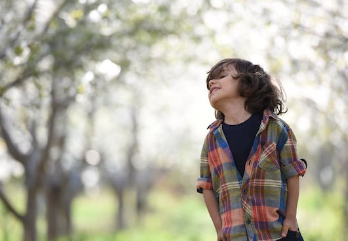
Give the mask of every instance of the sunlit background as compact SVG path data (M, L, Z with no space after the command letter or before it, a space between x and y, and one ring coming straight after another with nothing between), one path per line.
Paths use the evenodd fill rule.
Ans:
M68 240L79 241L216 241L216 235L201 195L196 193L195 184L199 171L199 157L207 127L214 119L214 111L209 105L205 83L206 73L214 63L225 57L240 57L261 65L273 76L281 81L286 92L288 112L281 117L288 122L296 134L300 156L307 159L309 166L307 174L301 180L301 192L298 211L298 223L306 241L347 241L348 205L348 106L348 2L344 0L262 0L258 1L250 0L116 0L0 0L0 241Z

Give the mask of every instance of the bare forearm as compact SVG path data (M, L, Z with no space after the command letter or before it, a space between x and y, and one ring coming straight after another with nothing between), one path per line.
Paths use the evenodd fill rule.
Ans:
M287 198L286 217L286 218L295 220L296 218L297 207L299 196L299 176L294 176L287 180L288 193Z
M222 222L217 201L214 193L212 190L204 189L203 192L204 199L209 213L215 227L216 231L217 231L221 230L222 226Z
M293 176L287 180L288 195L287 196L286 217L283 223L282 236L282 237L286 237L288 232L288 230L297 231L298 227L296 217L298 200L299 196L299 176Z

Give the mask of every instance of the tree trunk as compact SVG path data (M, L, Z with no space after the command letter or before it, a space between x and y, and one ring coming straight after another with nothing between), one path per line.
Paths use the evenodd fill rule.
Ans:
M128 178L125 171L122 170L122 171L114 173L110 176L109 175L109 180L113 191L117 200L118 207L116 212L115 215L115 226L116 230L118 230L126 228L127 224L126 223L124 211L125 211L125 195L128 185Z
M122 188L121 190L117 190L116 194L117 194L118 201L118 205L117 222L117 229L123 229L127 226L126 225L124 213L124 189Z
M63 208L64 208L65 218L66 219L65 226L66 235L67 235L69 239L67 240L71 240L72 228L72 220L71 216L72 218L71 211L71 200L67 200L69 201L65 204Z
M64 196L69 195L62 192L64 188L56 186L51 185L46 191L47 211L46 215L47 221L47 237L49 241L55 240L61 236L68 236L70 241L71 227L71 214L70 209L71 201L65 200Z
M146 191L138 187L137 189L136 196L136 204L137 214L138 218L141 217L144 212L146 208Z
M47 229L47 239L50 241L55 239L59 234L58 220L59 212L58 208L59 206L59 196L52 188L48 188L46 192L46 203L47 207L46 209Z
M346 224L347 224L348 220L348 208L345 202L344 201L343 208L343 223ZM347 184L344 191L344 200L348 200L348 189ZM348 183L348 165L346 165L345 176L345 183Z
M37 191L34 186L34 188L28 188L27 191L27 199L26 214L24 220L24 229L23 240L26 241L36 241L37 237L36 229L37 209L37 201L36 197Z
M347 158L348 153L345 149L344 151L343 160L344 169L343 171L344 175L345 183L348 183L348 156ZM348 223L348 208L345 202L343 204L343 223L346 224ZM345 185L344 190L343 197L344 199L342 200L348 200L348 185ZM348 142L348 138L346 138L344 142L345 142L343 146L347 146Z

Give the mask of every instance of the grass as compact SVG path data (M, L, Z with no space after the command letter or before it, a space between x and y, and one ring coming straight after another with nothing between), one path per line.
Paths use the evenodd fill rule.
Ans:
M75 199L73 203L73 219L74 229L80 232L85 233L85 232L90 233L107 232L113 229L114 225L115 205L115 199L111 192L104 190L98 195L92 196L82 195Z
M72 241L163 241L210 241L216 239L215 231L205 207L202 196L193 192L189 194L162 188L155 188L148 197L149 211L139 219L135 219L135 214L132 192L128 195L126 203L131 205L126 211L128 229L121 231L114 231L116 216L116 199L110 190L104 190L97 196L80 195L73 203L73 219L75 232ZM301 192L298 213L299 225L306 241L344 241L348 239L344 236L345 228L341 219L341 209L344 201L339 192L321 192L318 188L312 187L309 189ZM0 241L21 241L22 230L18 223L4 208L0 201ZM45 222L42 216L38 223L39 241L45 240ZM13 199L19 202L24 199L15 199L15 193ZM65 241L68 239L62 238L58 241ZM15 204L20 207L20 203Z
M312 187L311 190L307 190L301 194L298 210L298 215L299 225L306 241L347 241L348 239L345 235L346 227L343 223L342 218L342 209L344 206L344 201L342 195L338 192L331 192L323 193L316 187Z
M151 208L154 211L146 216L135 228L124 231L118 234L116 240L121 241L131 240L138 241L174 240L179 241L206 241L215 240L215 232L200 195L183 197L179 198L172 194L167 192L154 192L150 198Z

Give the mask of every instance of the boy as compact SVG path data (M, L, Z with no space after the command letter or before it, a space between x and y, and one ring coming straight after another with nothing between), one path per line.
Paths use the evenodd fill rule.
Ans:
M203 194L204 199L217 233L217 240L228 241L260 241L283 240L303 240L298 228L296 218L297 205L299 194L299 176L303 176L306 171L305 165L297 156L295 136L289 126L276 115L286 113L282 100L282 92L272 83L269 75L259 66L243 59L223 59L208 72L207 80L208 96L211 105L216 111L216 121L211 124L203 146L201 155L200 176L197 181L197 191Z

